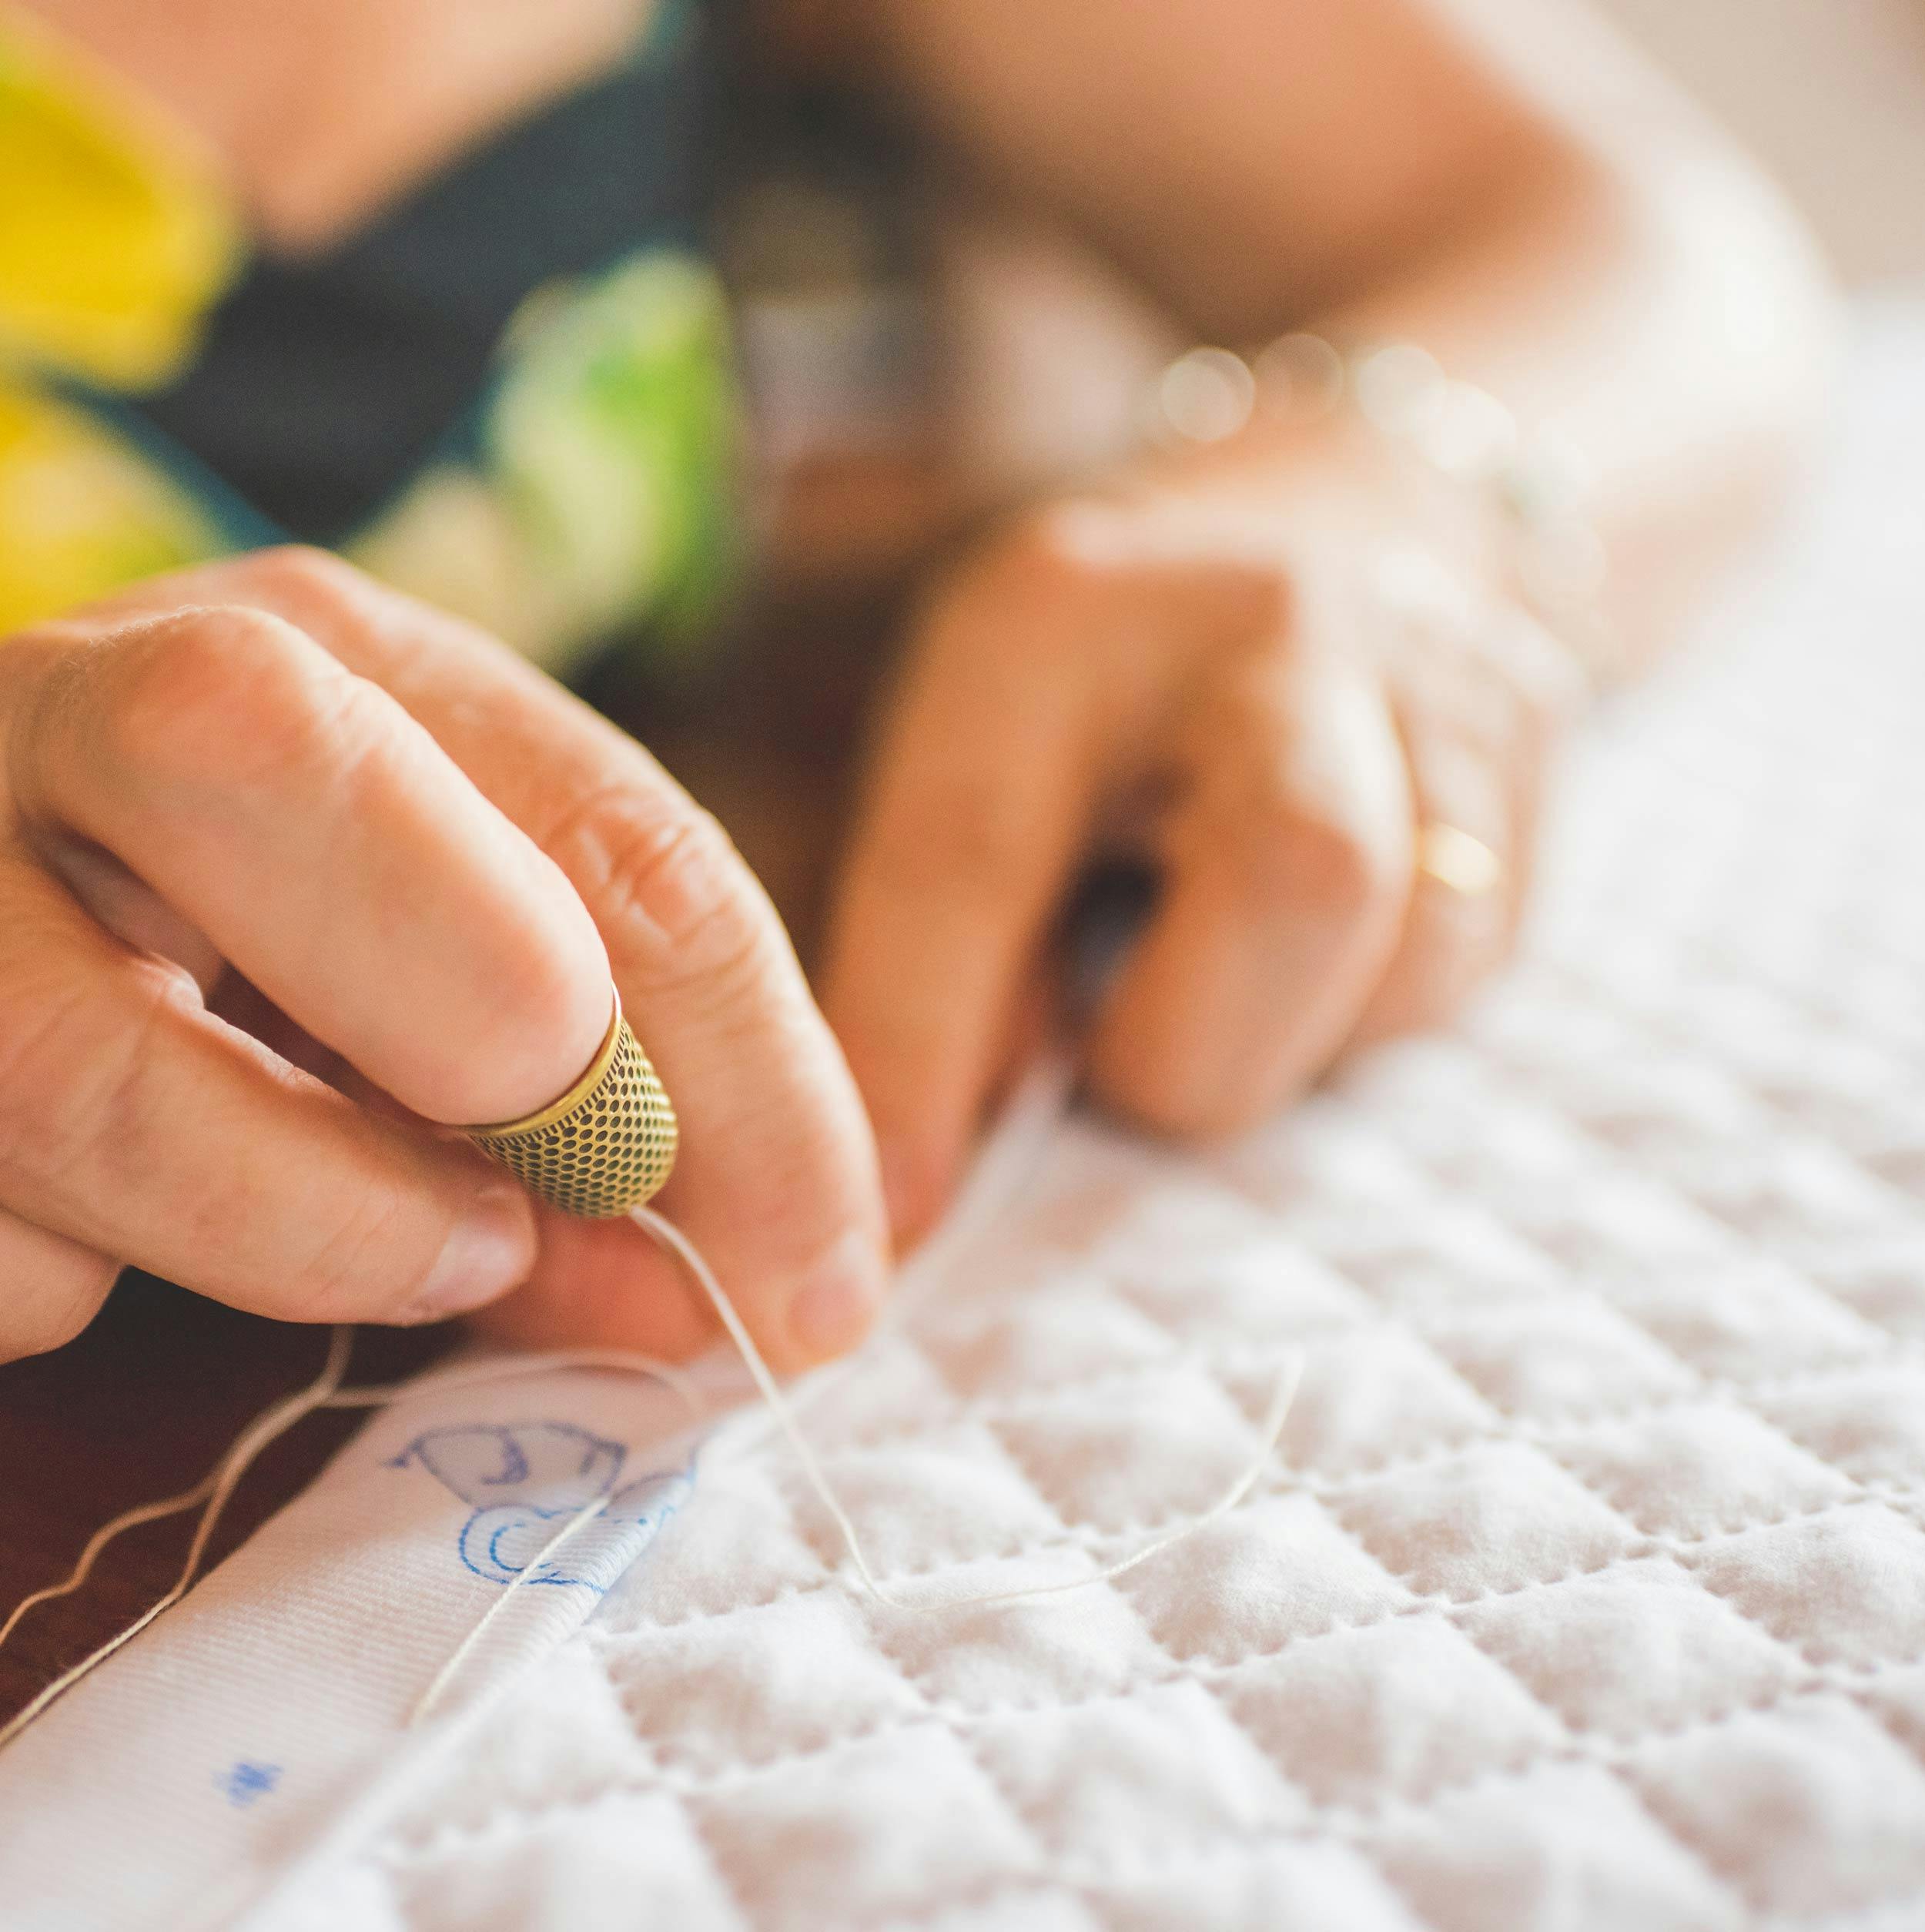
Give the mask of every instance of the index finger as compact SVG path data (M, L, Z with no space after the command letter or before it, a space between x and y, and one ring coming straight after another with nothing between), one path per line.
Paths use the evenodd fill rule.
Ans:
M475 789L419 725L375 684L356 676L290 622L256 608L227 603L116 624L75 624L9 646L16 725L6 774L9 791L58 867L63 835L78 835L115 856L283 1010L382 1089L427 1118L450 1123L514 1117L541 1106L587 1064L607 1027L610 1007L607 959L589 915L554 864Z
M1098 782L1100 748L1080 683L1072 677L1013 677L996 640L983 637L966 612L963 634L932 638L889 718L837 887L825 959L825 1008L847 1053L876 1127L891 1217L899 1238L923 1232L952 1187L1005 1054L1051 919L1085 841Z
M221 568L223 589L297 623L351 669L379 684L424 725L480 792L555 862L595 921L628 1012L681 1116L683 1150L663 1204L711 1257L772 1361L791 1368L847 1348L872 1321L886 1275L886 1241L871 1133L844 1060L814 1003L778 917L723 832L633 739L480 631L375 584L324 554L273 553ZM690 1330L678 1274L638 1230L569 1224L552 1228L537 1276L511 1317L524 1338L559 1334L642 1346L685 1346ZM191 593L206 571L175 580Z

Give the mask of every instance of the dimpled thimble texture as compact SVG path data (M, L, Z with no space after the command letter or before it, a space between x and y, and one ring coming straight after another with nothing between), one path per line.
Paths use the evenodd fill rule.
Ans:
M551 1106L521 1121L465 1130L487 1155L511 1170L537 1195L567 1214L592 1217L617 1217L651 1197L667 1180L675 1164L678 1140L678 1121L665 1090L618 1007L608 1037L582 1079Z

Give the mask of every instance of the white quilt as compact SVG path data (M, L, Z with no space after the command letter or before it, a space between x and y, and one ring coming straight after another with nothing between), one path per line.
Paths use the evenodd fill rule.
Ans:
M1074 1575L1204 1506L1248 1455L1280 1357L1301 1348L1307 1366L1278 1458L1241 1509L1116 1583L1037 1605L911 1618L866 1601L787 1448L752 1415L666 1455L676 1418L636 1421L633 1387L591 1377L434 1417L383 1415L314 1490L0 1763L0 1923L42 1927L239 1923L257 1932L662 1928L664 1932L1847 1932L1925 1927L1925 311L1893 309L1864 330L1843 453L1784 568L1704 648L1600 727L1572 785L1527 960L1454 1036L1384 1053L1273 1128L1219 1154L1186 1158L1078 1119L1051 1124L989 1216L955 1239L873 1347L802 1391L806 1424L886 1579L937 1593ZM521 1590L454 1718L403 1736L398 1713L564 1505L638 1475L638 1502L557 1588ZM540 1473L568 1426L608 1452ZM497 1431L500 1462L456 1466L479 1428ZM520 1471L507 1504L463 1487Z

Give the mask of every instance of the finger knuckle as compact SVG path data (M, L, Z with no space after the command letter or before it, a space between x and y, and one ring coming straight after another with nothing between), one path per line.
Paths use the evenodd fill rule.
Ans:
M686 800L666 802L625 788L598 793L583 803L549 847L594 912L618 969L648 991L668 993L697 983L728 989L759 976L780 954L779 926L732 840L715 816Z
M0 999L0 1169L42 1177L89 1171L100 1185L112 1186L113 1164L139 1157L136 1150L149 1146L155 1110L151 1075L152 1035L185 1008L200 1009L199 991L184 974L157 963L131 962L125 982L133 997L103 999L93 983L46 980L11 986Z
M235 568L243 580L268 588L297 604L328 611L360 610L366 603L373 585L363 572L334 553L315 546L295 544L274 547L252 553Z
M499 1061L530 1055L546 1057L564 1037L574 1039L573 1026L589 1023L584 1008L598 1013L600 1026L608 1023L610 993L607 970L598 954L591 959L571 943L561 943L554 922L537 918L500 929L490 938L485 958L490 1029ZM457 1077L464 1046L454 1041L450 1078Z
M1227 839L1230 858L1242 873L1245 892L1260 906L1301 905L1334 919L1361 916L1376 909L1398 888L1396 871L1381 843L1359 826L1331 811L1307 809L1299 799L1287 796L1265 799L1254 805L1236 834Z
M322 745L338 738L343 718L354 706L357 683L343 672L330 675L324 660L284 621L251 607L233 604L183 611L133 628L119 640L90 718L108 769L141 773L151 785L192 789L214 779L227 785L312 761Z

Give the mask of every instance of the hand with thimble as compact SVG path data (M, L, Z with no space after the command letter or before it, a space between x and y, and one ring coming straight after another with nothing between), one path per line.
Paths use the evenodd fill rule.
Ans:
M668 1257L620 1214L672 1178L665 1204L720 1268L771 1361L792 1369L845 1351L865 1332L884 1288L887 1244L872 1137L855 1088L768 901L721 831L637 744L480 631L381 587L324 553L265 551L164 578L10 638L0 665L0 1360L52 1348L84 1328L129 1263L235 1305L300 1321L431 1322L515 1294L500 1319L512 1334L686 1354L709 1339L711 1323Z
M701 6L413 5L206 5L186 34L145 0L38 1L29 37L0 8L20 219L0 223L0 1358L51 1348L83 1328L128 1263L239 1306L302 1321L427 1321L476 1309L509 1339L688 1354L715 1332L675 1265L624 1214L658 1190L779 1371L854 1347L878 1311L891 1258L940 1217L1009 1071L1066 1006L1083 1095L1136 1127L1194 1140L1261 1121L1362 1046L1455 1016L1513 950L1559 738L1587 691L1662 640L1772 508L1821 400L1830 306L1796 223L1674 92L1535 8L1244 0L1140 5L937 0L775 8L785 28L708 35ZM759 429L769 459L846 399L860 445L907 377L892 197L872 250L832 195L768 195L777 246L706 258L711 149L753 149L694 102L765 120L788 82L879 105L892 139L853 142L944 234L899 251L932 271L980 219L1019 241L977 291L978 368L961 330L927 331L959 364L905 408L917 458L1003 448L1007 474L854 490L859 551L898 526L939 551L889 687L839 860L814 989L731 839L643 748L541 673L659 621L698 651L749 517L740 513L738 363L803 378ZM1119 863L1149 885L1147 911L1103 983L1065 1002L1064 915L1091 872ZM318 551L268 548L139 581L142 572L286 531L340 541L380 582ZM973 390L1009 408L1019 436L932 435L934 417ZM774 326L732 326L760 256ZM874 254L887 286L845 301L841 278ZM772 72L738 87L728 62L766 39ZM998 306L1040 256L1039 313Z

